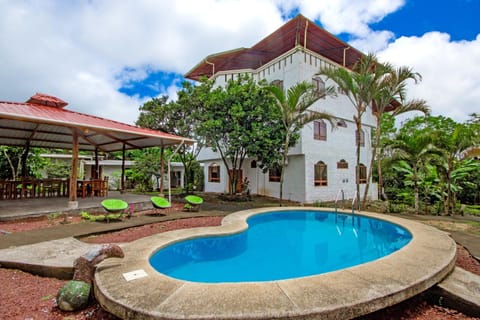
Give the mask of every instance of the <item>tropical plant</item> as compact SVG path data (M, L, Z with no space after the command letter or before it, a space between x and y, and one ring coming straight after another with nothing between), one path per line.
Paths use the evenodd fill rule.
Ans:
M381 152L379 152L381 148L379 144L381 141L382 120L385 113L390 113L395 117L406 112L417 111L423 112L424 114L428 115L430 111L425 100L417 99L407 100L406 95L406 80L412 80L416 83L421 80L420 74L413 72L411 68L404 66L396 68L387 63L383 63L383 67L386 72L383 76L379 77L376 87L373 101L374 106L373 110L376 120L375 139L373 139L371 158L367 178L367 183L365 187L363 199L363 206L365 206L374 165L375 161L377 161L378 182L380 198L384 198L382 173L381 166Z
M453 187L453 172L463 163L459 161L463 154L477 143L478 135L473 125L458 123L449 118L438 116L436 117L430 117L426 118L426 126L424 130L431 131L435 139L433 141L437 148L443 152L437 163L438 171L446 185L445 212L448 215L453 214L454 202L453 196L455 191Z
M285 139L283 145L283 150L281 158L280 195L280 205L283 198L283 186L285 170L288 164L288 151L290 146L295 145L298 138L298 132L307 124L313 121L323 119L327 120L334 126L331 115L325 112L316 111L311 108L314 103L325 96L334 94L334 87L328 87L320 91L315 89L313 85L306 82L301 82L296 84L287 90L286 95L283 89L277 86L271 86L267 87L274 98L280 115L283 126L284 135Z
M411 172L409 178L412 182L414 194L414 208L416 213L419 214L419 196L420 192L419 187L419 172L428 162L433 155L442 153L432 144L433 137L425 132L409 132L402 129L394 141L391 142L390 147L393 153L392 152L391 162L399 161L403 161L400 163L404 163L403 168L407 166L411 168Z
M358 178L360 175L360 160L361 142L360 135L362 131L362 118L367 109L378 93L378 83L389 70L387 66L379 63L375 55L371 53L361 57L357 63L353 66L351 71L341 67L335 67L330 65L323 67L319 70L318 75L322 75L333 81L346 96L355 108L356 112L353 117L356 127L356 132L357 136L356 143L356 195L360 196L360 182Z

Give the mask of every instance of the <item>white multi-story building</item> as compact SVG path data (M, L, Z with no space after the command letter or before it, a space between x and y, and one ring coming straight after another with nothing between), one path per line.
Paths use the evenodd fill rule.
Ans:
M229 79L233 79L240 74L249 74L256 80L266 79L270 83L282 86L285 90L301 81L311 81L320 91L326 85L335 85L327 81L325 77L316 76L321 66L328 64L350 68L363 54L332 35L300 14L251 48L243 48L209 56L202 61L186 74L187 78L198 80L201 76L214 77L216 85L224 86ZM301 131L300 139L296 146L289 150L282 198L305 203L334 200L342 189L346 198L353 198L356 188L356 127L353 119L357 112L346 96L338 91L338 96L320 99L310 109L328 112L336 118L337 125L334 130L328 121L317 121L307 124ZM242 179L248 178L251 194L279 197L279 173L272 170L264 174L257 166L255 158L248 158L241 171ZM229 192L229 176L218 153L213 152L210 148L204 148L197 158L205 167L205 192ZM367 167L370 163L371 151L371 132L375 125L375 119L371 108L362 116L361 151L361 195L366 181ZM376 198L377 188L374 183L370 188L369 194L370 198Z

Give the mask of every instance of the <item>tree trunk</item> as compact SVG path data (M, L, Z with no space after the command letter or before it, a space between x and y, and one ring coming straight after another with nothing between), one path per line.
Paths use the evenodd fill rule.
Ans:
M22 154L21 159L21 169L22 177L26 177L28 176L27 165L27 160L30 149L30 141L27 141L24 151Z
M447 215L448 215L452 214L451 201L451 196L452 192L451 188L450 171L450 167L448 168L447 177L447 190L446 207L446 211Z
M283 194L283 186L285 170L286 170L288 153L289 139L290 137L288 131L287 132L285 140L284 152L283 155L281 172L280 181L280 188L279 192L280 202L280 206L282 206Z
M356 136L357 134L356 141L356 193L357 201L360 202L360 170L360 139L361 125L361 121L359 117L356 120L355 118L357 130Z
M370 163L368 171L367 180L364 193L362 207L365 208L370 184L373 171L374 164L377 153L380 136L380 123L379 118L377 115L377 119L376 138L375 145L372 146L372 151ZM376 160L379 161L379 159Z
M419 192L417 178L418 180L417 174L417 170L416 166L413 167L414 179L414 205L415 213L418 214L419 214Z
M8 162L12 172L12 180L16 180L17 176L17 170L16 170L10 157L4 148L3 151L4 155Z
M159 189L160 189L159 193L162 194L163 194L164 188L164 167L165 163L164 158L164 146L162 146L160 150L160 162L161 160L160 169L160 184ZM170 177L167 178L170 180Z

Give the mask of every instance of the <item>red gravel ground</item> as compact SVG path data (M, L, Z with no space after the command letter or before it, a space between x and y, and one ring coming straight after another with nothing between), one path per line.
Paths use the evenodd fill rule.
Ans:
M55 304L55 297L58 291L66 281L50 278L44 278L20 271L0 268L0 319L37 320L50 319L57 320L70 320L99 319L112 320L117 318L106 312L94 301L88 309L77 312L64 312L58 309ZM360 318L364 320L385 320L390 319L421 320L479 319L464 315L454 310L444 308L428 303L425 296L420 295L395 306L374 313ZM127 242L160 232L183 228L220 225L222 217L184 219L153 224L98 236L90 237L82 240L91 243L120 242ZM62 222L62 218L50 221L35 220L18 222L0 223L0 230L7 230L11 232L47 227ZM457 265L469 271L480 275L480 263L475 259L462 247L458 245Z

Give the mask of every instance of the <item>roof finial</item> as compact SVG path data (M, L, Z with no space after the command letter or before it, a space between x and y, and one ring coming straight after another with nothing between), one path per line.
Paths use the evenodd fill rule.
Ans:
M63 108L68 105L68 103L56 97L40 93L37 93L29 99L26 103L41 105L49 106L59 108Z

